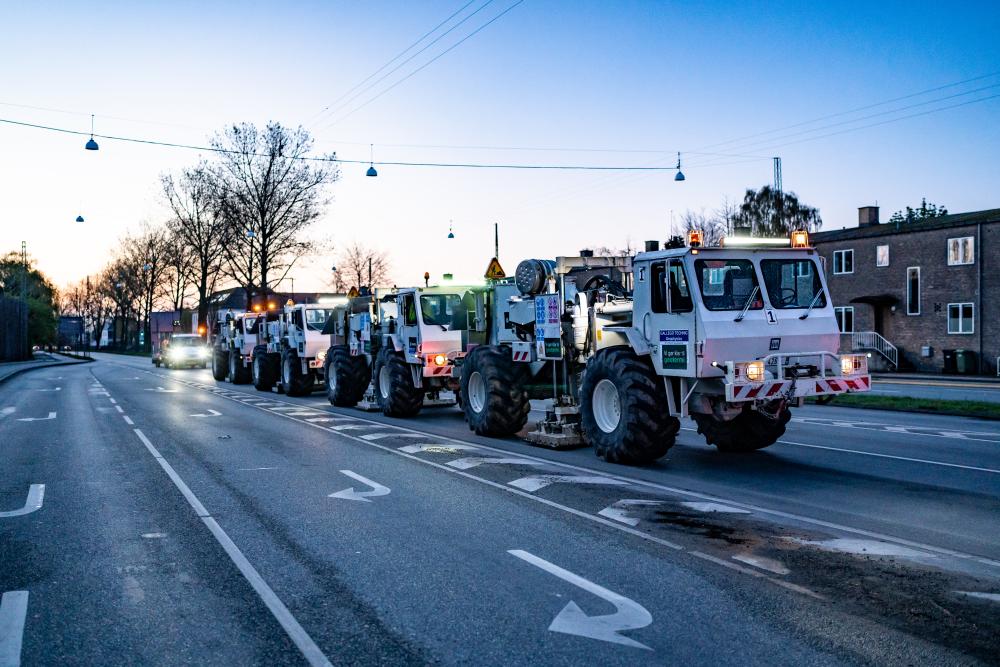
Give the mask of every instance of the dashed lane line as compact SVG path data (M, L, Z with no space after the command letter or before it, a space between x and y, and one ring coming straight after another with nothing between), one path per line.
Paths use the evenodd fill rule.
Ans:
M28 591L10 591L4 593L0 599L0 666L7 667L18 667L21 662L23 635L29 595Z
M776 443L813 449L826 450L847 453L912 462L952 468L962 469L995 474L1000 474L1000 470L988 468L935 461L923 459L855 450L825 446L802 443L784 440L778 440Z

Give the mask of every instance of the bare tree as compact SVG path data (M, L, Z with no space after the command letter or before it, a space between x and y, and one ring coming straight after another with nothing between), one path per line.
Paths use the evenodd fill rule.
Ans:
M143 351L151 351L151 335L150 316L155 300L163 293L169 265L169 240L166 228L145 224L137 235L126 236L122 243L122 260L124 264L124 277L130 293L133 297L132 307L144 332Z
M699 211L689 210L682 214L681 221L685 235L692 231L701 231L703 236L702 245L706 247L713 247L718 246L722 238L726 235L727 227L725 220L716 213L707 213L703 209Z
M220 214L212 172L207 163L201 162L195 167L183 170L177 180L170 174L161 176L161 184L164 195L176 218L169 224L172 234L182 247L173 251L174 305L178 311L183 301L184 288L192 282L198 295L198 322L204 324L208 313L208 297L214 290L224 252L224 246L227 236L227 225Z
M381 251L356 242L343 248L336 256L337 271L334 273L333 284L334 289L339 292L345 292L353 287L360 288L366 286L371 288L377 285L387 285L390 281L390 266L387 255Z
M166 267L161 297L167 307L172 310L180 312L184 309L191 289L191 279L194 272L196 260L193 250L184 240L171 229L168 233L166 241L166 252L165 259Z
M230 126L212 139L212 146L219 151L219 162L211 168L218 212L227 227L223 246L225 273L247 289L249 299L255 290L266 293L285 276L298 259L313 251L315 244L304 236L304 232L322 215L328 203L325 188L340 178L334 155L309 159L313 143L308 132L301 127L292 130L272 121L262 131L248 123Z

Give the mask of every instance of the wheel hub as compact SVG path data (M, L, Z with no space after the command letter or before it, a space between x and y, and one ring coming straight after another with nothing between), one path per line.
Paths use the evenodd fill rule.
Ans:
M475 413L483 413L486 403L486 384L482 374L478 371L474 371L469 378L467 390L467 399L472 409Z
M618 389L612 380L605 378L598 383L593 392L592 401L594 417L598 427L605 433L613 433L618 427L621 420L621 407Z

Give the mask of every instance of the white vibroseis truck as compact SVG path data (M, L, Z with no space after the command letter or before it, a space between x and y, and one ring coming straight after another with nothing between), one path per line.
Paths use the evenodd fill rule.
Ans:
M310 394L322 379L329 339L322 331L333 310L333 305L319 304L294 304L290 302L278 313L267 312L258 324L258 337L252 354L251 373L254 386L261 391L269 391L276 386L282 392L290 396L300 396Z
M225 310L218 313L212 333L212 371L214 379L218 381L227 380L234 384L248 384L251 380L251 365L252 353L257 341L258 322L262 319L261 313Z
M728 244L718 248L688 247L641 252L632 259L633 290L627 297L578 288L571 280L574 262L529 262L524 273L535 275L533 279L518 280L520 294L499 309L510 314L530 300L538 316L531 329L531 345L514 347L497 340L495 325L488 349L471 351L463 365L464 410L471 427L484 434L505 435L501 426L524 426L511 418L509 405L527 401L528 386L546 358L553 359L558 398L568 406L541 428L577 428L599 456L618 463L646 463L662 457L673 444L682 418L691 416L707 442L724 451L751 451L772 445L784 432L792 407L808 396L825 396L870 389L866 355L839 354L839 331L818 256L803 232L794 232L791 247ZM553 327L552 303L563 304L560 327ZM487 356L493 363L479 363Z

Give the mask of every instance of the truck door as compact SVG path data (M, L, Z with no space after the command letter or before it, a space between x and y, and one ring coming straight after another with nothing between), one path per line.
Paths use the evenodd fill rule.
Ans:
M695 316L690 286L681 258L671 258L651 264L651 307L654 325L654 364L660 374L693 377L695 366Z
M415 363L419 361L418 351L419 337L419 325L417 315L416 295L412 293L401 294L397 301L399 305L399 339L408 362Z

